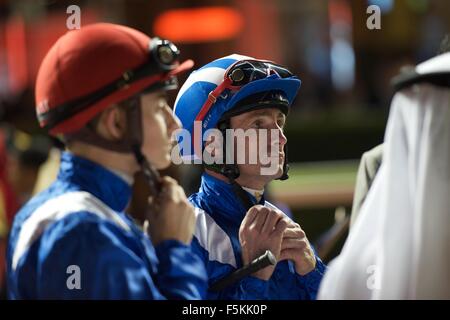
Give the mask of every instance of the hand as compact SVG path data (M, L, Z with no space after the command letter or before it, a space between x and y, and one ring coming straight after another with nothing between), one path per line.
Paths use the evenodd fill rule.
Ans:
M161 183L161 192L154 198L149 198L150 209L147 215L148 226L147 231L149 233L153 243L155 245L165 240L178 240L185 244L190 244L194 233L196 219L193 206L189 203L183 190L174 179L167 177L163 177Z
M280 253L283 234L289 221L283 213L260 205L256 205L249 209L240 227L239 234L239 238L242 249L242 257L244 265L248 264L267 250L270 250L278 260L280 257ZM274 270L275 266L268 266L252 275L263 280L268 280L271 276Z
M304 231L301 229L300 225L290 220L288 226L285 230L283 234L283 238L281 248L280 260L292 260L295 264L296 272L301 275L305 275L315 269L316 264L316 260L315 255L306 236Z

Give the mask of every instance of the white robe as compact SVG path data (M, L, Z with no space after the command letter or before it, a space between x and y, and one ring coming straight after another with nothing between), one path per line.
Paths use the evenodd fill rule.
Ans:
M359 216L349 235L340 255L331 262L322 282L319 293L319 299L450 299L450 99L450 89L421 83L397 92L393 99L385 136L385 146L382 164L364 203ZM426 62L416 68L417 71L436 68L436 64ZM446 62L450 62L450 54L446 54ZM450 64L446 63L445 68L449 68Z

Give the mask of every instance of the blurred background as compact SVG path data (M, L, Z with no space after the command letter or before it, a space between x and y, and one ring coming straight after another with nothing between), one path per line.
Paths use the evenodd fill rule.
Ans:
M441 41L448 32L450 25L450 2L445 0L185 0L102 0L78 1L0 0L0 238L6 239L11 221L18 207L34 193L52 180L55 170L48 171L39 178L39 170L48 159L57 159L57 152L49 153L53 144L38 127L34 111L34 83L39 65L45 54L58 37L67 32L66 21L70 15L66 11L70 5L77 5L81 10L81 26L98 21L114 22L131 26L151 35L170 39L179 46L183 59L192 58L198 67L217 58L233 53L273 60L290 68L303 82L288 121L287 134L289 141L290 179L284 182L274 182L269 188L270 198L291 212L295 220L300 223L324 260L328 261L338 253L346 236L359 160L362 154L382 142L392 94L390 79L405 65L418 63L436 55ZM189 193L195 192L198 185L199 167L169 168L169 173L179 179ZM135 185L136 194L129 212L138 220L144 211L146 194L145 184L139 178ZM371 14L366 11L369 5L377 5L380 10L380 29L369 30L366 24ZM183 83L187 74L178 79Z

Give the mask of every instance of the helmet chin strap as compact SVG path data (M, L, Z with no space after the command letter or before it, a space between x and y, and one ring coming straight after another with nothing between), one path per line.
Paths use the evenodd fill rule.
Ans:
M283 172L282 175L276 180L280 180L283 181L288 179L289 177L288 170L289 172L288 154L288 150L287 143L286 143L283 148L285 157L284 156L283 169L282 167Z
M87 126L73 134L65 135L65 139L67 142L72 140L81 141L108 150L121 153L133 153L133 154L143 173L149 185L152 195L156 195L160 190L160 177L158 172L149 162L141 151L143 139L143 134L140 97L136 96L131 98L130 105L126 109L127 130L124 138L118 141L114 141L108 140L101 136L91 127Z
M133 99L133 105L127 111L127 128L129 144L137 162L138 163L150 189L151 195L155 196L160 193L161 189L160 176L158 172L151 164L142 152L143 137L142 114L141 106L139 97Z

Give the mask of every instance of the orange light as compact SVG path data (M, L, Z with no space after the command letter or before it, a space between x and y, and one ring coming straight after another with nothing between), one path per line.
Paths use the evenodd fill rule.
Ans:
M156 18L153 28L155 34L160 37L165 38L178 43L190 43L216 41L232 39L243 29L243 17L237 10L226 7L203 7L192 9L179 9L167 11Z
M15 93L19 92L27 86L29 78L28 71L27 49L24 19L20 16L15 16L8 21L6 25L6 32L5 36L7 60L10 90Z

